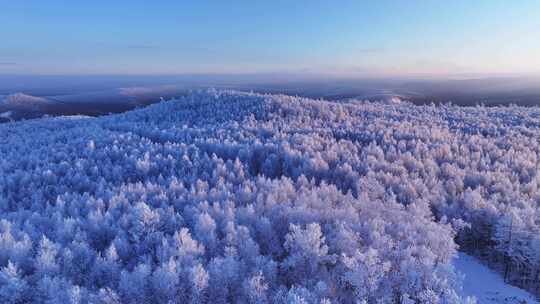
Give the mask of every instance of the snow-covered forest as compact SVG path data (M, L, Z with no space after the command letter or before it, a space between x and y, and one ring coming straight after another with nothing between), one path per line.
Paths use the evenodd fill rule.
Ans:
M511 283L538 294L540 286L540 108L498 107L416 106L406 103L352 101L332 102L295 97L208 90L125 113L94 118L78 117L49 118L0 125L0 298L3 303L428 303L448 304L473 302L461 296L461 278L452 265L458 249L477 257Z

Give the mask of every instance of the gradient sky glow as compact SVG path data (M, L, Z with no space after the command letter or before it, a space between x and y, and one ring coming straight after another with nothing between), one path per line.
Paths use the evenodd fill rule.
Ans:
M387 1L197 1L120 1L0 0L0 74L111 74L228 73L301 73L367 76L371 75L452 74L533 74L540 73L540 0L509 1L487 0L469 1L401 0Z

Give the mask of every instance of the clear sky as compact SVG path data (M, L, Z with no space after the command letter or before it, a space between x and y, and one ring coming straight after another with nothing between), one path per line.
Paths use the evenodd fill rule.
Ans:
M540 0L501 1L496 0L418 1L413 0L375 1L275 1L187 1L175 0L147 1L97 0L87 1L33 0L0 0L0 73L33 74L141 74L200 73L293 73L351 75L463 74L468 73L493 74L523 74L540 73Z

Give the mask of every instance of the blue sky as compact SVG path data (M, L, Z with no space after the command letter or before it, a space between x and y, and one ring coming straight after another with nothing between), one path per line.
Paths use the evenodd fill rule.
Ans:
M429 1L357 1L118 1L0 0L0 73L35 74L161 74L194 73L294 73L368 76L373 75L527 74L540 73L540 1Z

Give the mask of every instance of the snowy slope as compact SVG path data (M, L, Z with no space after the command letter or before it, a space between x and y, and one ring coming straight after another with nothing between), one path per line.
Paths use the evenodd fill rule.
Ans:
M539 303L534 296L523 290L505 283L501 276L480 263L476 258L460 252L458 256L454 261L454 265L458 271L464 275L462 296L475 297L478 304L534 304Z

